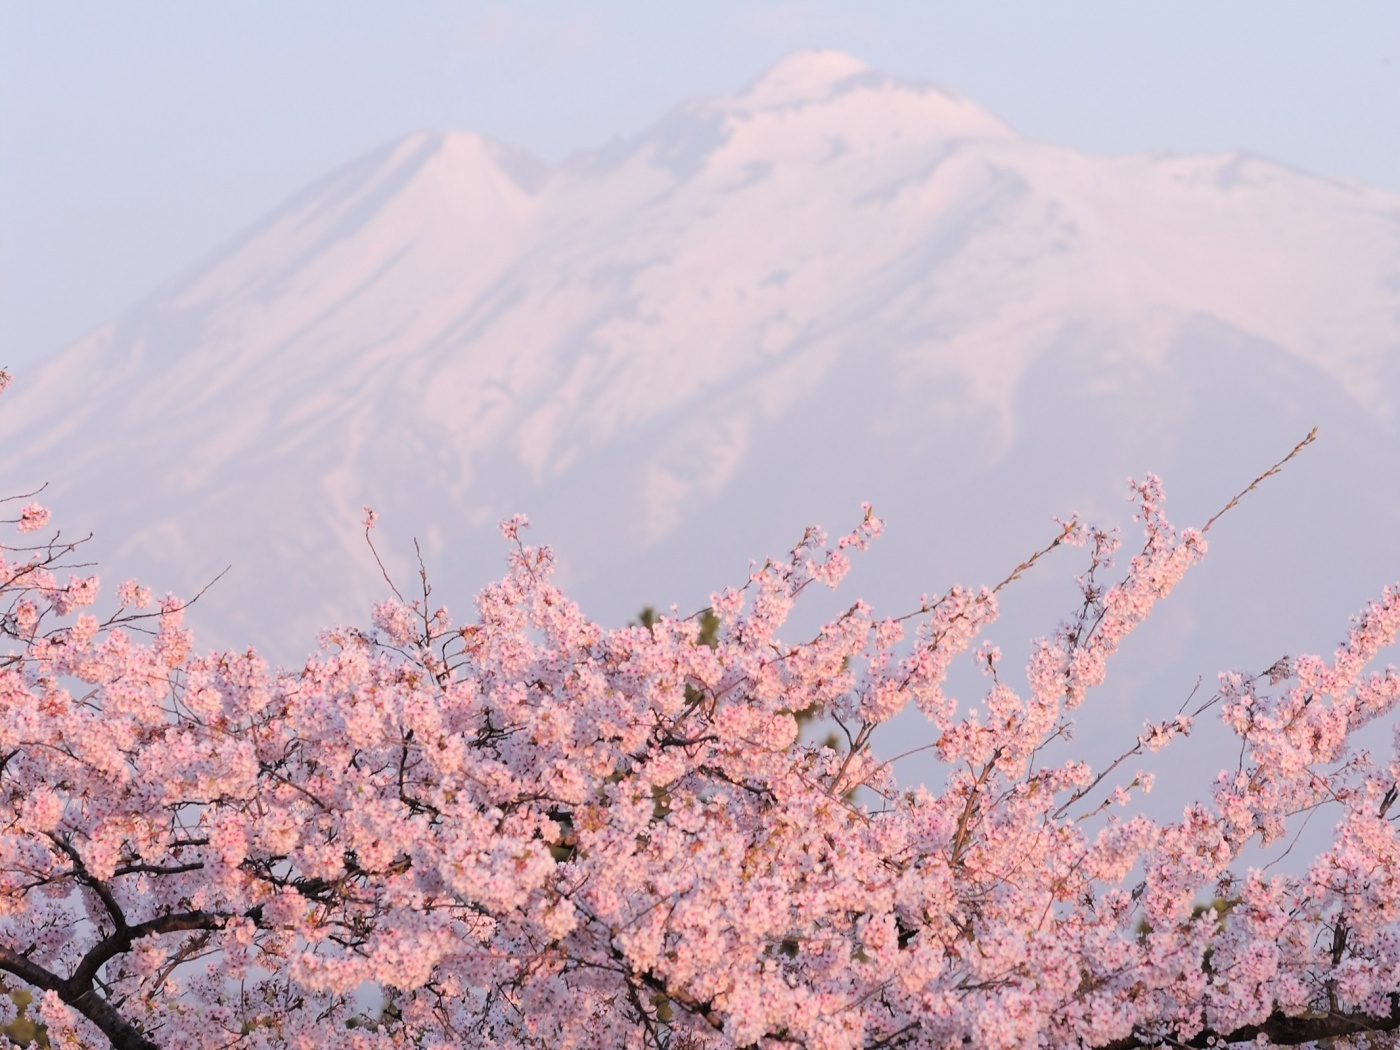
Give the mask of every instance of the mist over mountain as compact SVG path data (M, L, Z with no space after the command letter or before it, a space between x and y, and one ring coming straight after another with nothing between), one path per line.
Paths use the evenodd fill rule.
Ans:
M412 134L329 175L200 265L15 384L0 406L0 466L11 492L42 483L66 530L91 530L107 582L133 576L185 595L231 564L190 618L208 644L255 645L280 661L297 661L328 622L362 622L385 588L361 535L362 503L379 509L384 558L401 585L415 582L411 537L418 536L440 599L462 615L506 553L493 523L518 510L534 519L530 537L559 551L562 581L598 619L618 624L647 602L693 612L715 588L745 579L749 559L782 552L813 521L842 532L870 499L890 528L836 596L818 601L812 617L863 596L894 613L953 583L991 583L1055 533L1051 515L1077 512L1130 528L1123 479L1151 469L1165 477L1173 518L1197 525L1317 424L1320 443L1212 530L1213 554L1124 652L1103 722L1124 731L1229 665L1266 666L1284 651L1332 649L1353 611L1400 572L1400 196L1298 172L1249 155L1096 157L1024 138L970 101L939 87L892 79L839 52L795 54L737 94L683 105L645 133L553 165L469 132ZM1010 656L1072 606L1076 554L1066 551L1006 595L1006 622L992 632Z

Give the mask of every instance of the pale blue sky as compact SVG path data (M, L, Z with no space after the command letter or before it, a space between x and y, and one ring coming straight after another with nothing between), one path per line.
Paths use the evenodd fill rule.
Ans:
M1092 152L1250 150L1310 171L1362 180L1400 192L1400 3L1378 0L1332 3L1269 0L1138 2L941 2L937 0L628 2L406 3L309 0L43 2L0 0L0 364L24 365L61 348L185 268L310 180L393 137L418 129L469 128L527 147L550 159L640 130L687 97L732 91L793 49L812 46L839 47L890 73L938 81L969 96L1031 138L1052 140Z

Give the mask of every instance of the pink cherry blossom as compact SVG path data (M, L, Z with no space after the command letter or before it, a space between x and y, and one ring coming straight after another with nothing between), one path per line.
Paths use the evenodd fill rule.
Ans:
M31 532L44 528L50 518L50 510L37 503L29 503L21 508L19 520L16 527L18 532Z
M1043 756L1092 702L1120 645L1206 554L1205 532L1171 526L1158 479L1132 484L1143 543L1115 579L1116 533L1070 519L995 587L956 586L901 615L879 615L858 599L811 637L784 642L784 622L812 583L834 587L883 526L867 506L857 527L831 544L819 528L711 598L719 629L711 646L699 614L613 629L590 622L552 582L553 553L527 544L523 516L504 522L509 567L460 625L443 609L395 593L372 610L373 631L331 627L302 667L272 670L253 651L200 653L176 597L145 613L150 593L124 582L104 619L95 576L68 575L70 546L0 549L0 971L7 989L28 991L51 1046L143 1048L477 1047L1131 1048L1182 1045L1380 1045L1400 1023L1400 842L1394 823L1400 751L1374 756L1355 737L1400 701L1400 675L1373 665L1400 632L1400 590L1382 590L1331 657L1296 655L1259 672L1226 671L1215 694L1190 710L1154 712L1121 757L1101 767ZM1084 548L1078 607L1030 649L1025 696L1012 689L989 631L1001 590L1061 545ZM1140 805L1153 780L1128 759L1182 742L1210 710L1241 740L1238 764L1203 779L1178 820L1153 820ZM876 727L910 709L926 718L929 752L947 765L938 787L900 785L871 745ZM1329 841L1292 876L1251 867L1248 850L1293 835L1307 814L1325 809L1336 825ZM947 672L963 653L987 673L980 697L953 696ZM832 736L803 732L814 717Z

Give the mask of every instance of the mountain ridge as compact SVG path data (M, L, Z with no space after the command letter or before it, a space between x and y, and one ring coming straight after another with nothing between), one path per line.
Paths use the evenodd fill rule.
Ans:
M1177 467L1237 480L1321 419L1340 449L1298 469L1330 529L1347 527L1333 505L1359 497L1369 518L1353 545L1389 567L1386 538L1398 523L1388 482L1356 497L1349 470L1391 479L1397 446L1390 407L1400 393L1400 196L1300 174L1246 155L1093 157L1026 139L954 92L892 79L846 56L818 53L790 59L736 94L686 104L635 137L551 164L470 132L417 132L336 169L192 270L15 385L0 406L0 465L16 490L47 479L60 520L97 531L104 563L187 594L230 561L236 570L202 601L208 633L221 644L253 643L292 661L326 622L359 619L383 588L357 528L364 502L382 511L390 568L411 575L409 534L465 595L496 571L493 520L524 509L561 553L561 575L601 617L618 620L643 603L695 602L817 519L835 527L867 497L938 539L893 539L870 591L888 596L915 571L923 591L990 564L982 543L1019 556L1051 513L1114 509L1123 473ZM1260 525L1266 543L1282 543L1283 520Z

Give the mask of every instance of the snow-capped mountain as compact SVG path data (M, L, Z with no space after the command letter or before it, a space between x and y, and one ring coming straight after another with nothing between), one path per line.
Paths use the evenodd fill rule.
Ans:
M646 602L694 607L817 520L837 531L871 498L891 526L842 593L908 607L921 592L996 578L1053 532L1050 514L1077 511L1125 520L1121 481L1130 471L1163 473L1184 523L1201 520L1317 423L1323 440L1213 532L1217 551L1127 661L1126 690L1161 676L1172 696L1223 661L1269 661L1291 646L1330 648L1353 608L1400 572L1400 197L1240 155L1097 157L1030 140L955 93L882 75L841 53L809 51L786 60L738 94L683 105L642 135L551 165L468 132L412 135L329 175L192 271L17 383L0 405L0 465L9 491L44 481L66 527L94 530L107 579L135 576L186 594L231 562L192 620L211 642L258 645L280 659L297 660L328 621L360 621L384 588L358 527L366 502L381 511L385 559L403 579L413 577L411 535L420 536L442 600L461 608L502 563L494 521L522 509L560 554L564 581L599 618L618 623ZM1030 614L1068 608L1072 554L1012 595L1005 645L1052 624Z

